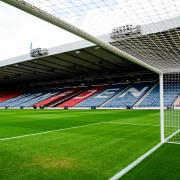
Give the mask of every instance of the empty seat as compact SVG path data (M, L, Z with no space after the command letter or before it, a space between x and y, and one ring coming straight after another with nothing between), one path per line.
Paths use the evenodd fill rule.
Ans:
M109 87L102 91L89 98L76 106L77 107L86 107L99 106L106 102L108 100L113 96L119 92L120 91L128 85L126 84L116 84L118 85L113 85L110 87Z
M110 100L110 101L103 106L103 107L118 108L124 108L129 106L133 106L152 86L152 83L144 83L140 82L142 83L136 83L132 84L132 86L127 89L123 92L121 92Z

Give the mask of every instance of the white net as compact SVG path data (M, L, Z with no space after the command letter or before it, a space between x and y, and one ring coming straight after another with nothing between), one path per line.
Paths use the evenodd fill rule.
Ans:
M142 25L147 24L156 23L163 20L170 19L179 15L180 11L180 2L177 0L142 0L89 0L30 0L25 0L28 2L37 7L61 19L70 23L75 26L80 28L85 31L95 35L99 35L111 32L111 30L117 26L121 26L129 24L136 25Z
M112 44L132 56L161 71L166 73L171 72L180 72L180 30L180 0L113 0L41 0L17 0L16 2L23 4L25 6L28 4L40 9L58 19L60 19L96 37L108 33L114 41ZM12 4L13 0L1 0L3 1Z
M50 14L53 18L62 20L73 25L74 31L77 27L82 30L79 34L86 34L88 33L92 35L89 39L93 39L93 37L97 37L100 39L102 38L98 36L108 33L111 38L111 44L115 46L127 54L155 68L164 73L171 73L164 76L164 89L165 107L169 107L165 111L165 138L170 137L168 141L171 142L180 142L179 128L180 122L179 98L180 86L180 75L176 72L180 72L180 1L178 0L109 0L24 0L17 0L16 2L20 3L24 6L27 6L26 2L32 5L32 10L28 11L33 14L33 7L37 7L47 13L41 12L42 14L47 15L46 13ZM14 0L1 0L10 4L16 4Z
M178 73L175 73L171 74L165 74L164 77L164 106L168 109L164 110L164 126L165 138L168 138L168 142L171 142L180 143L180 74Z
M63 20L80 29L96 37L108 33L114 41L112 44L125 52L163 72L173 72L180 71L180 63L179 61L180 55L180 1L178 0L112 0L24 0L26 1L16 0L20 3L26 2L52 15L56 18Z

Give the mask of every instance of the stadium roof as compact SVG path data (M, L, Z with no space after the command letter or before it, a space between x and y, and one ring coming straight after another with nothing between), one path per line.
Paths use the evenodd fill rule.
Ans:
M127 72L145 71L146 69L114 54L87 41L81 41L56 47L49 49L49 54L50 55L38 58L32 58L29 54L11 59L1 62L0 69L0 82L29 81L60 80L84 77L95 77L114 74L121 74ZM141 36L128 37L115 40L111 40L110 35L103 36L99 38L107 42L109 42L113 45L126 52L134 57L151 66L158 69L163 72L171 72L180 70L180 63L179 59L180 47L180 16L172 19L166 20L156 23L155 29L153 24L147 24L141 27ZM162 25L166 23L166 27Z
M180 0L167 0L167 3L162 0L146 0L142 1L136 0L110 0L106 1L102 0L94 1L88 0L77 0L79 1L63 0L59 5L60 0L48 0L50 1L42 0L20 0L16 1L12 0L2 0L2 1L44 20L74 34L92 42L105 49L125 59L149 69L159 74L173 72L180 72L179 60L179 28L180 23L179 19L180 5ZM114 26L126 26L127 24L140 26L143 30L146 26L149 29L151 34L143 34L138 38L133 39L128 37L119 45L112 46L97 36L100 34L111 31ZM128 44L132 42L131 48ZM150 47L150 50L145 50ZM146 45L150 43L149 47ZM121 43L122 39L120 39Z
M2 61L0 65L0 83L6 82L29 81L39 81L37 82L52 80L56 80L73 79L83 77L97 77L105 75L117 74L121 74L127 72L145 71L145 69L137 65L123 59L103 49L98 47L91 43L84 40L48 49L49 55L37 58L32 58L29 54ZM108 35L102 37L107 41L112 41Z

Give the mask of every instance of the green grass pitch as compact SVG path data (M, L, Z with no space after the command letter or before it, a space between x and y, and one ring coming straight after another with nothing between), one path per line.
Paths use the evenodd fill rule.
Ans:
M160 131L159 122L159 111L153 110L0 110L0 180L23 179L66 179L80 180L97 179L107 179L111 177L147 151L159 142ZM142 169L148 171L148 166L151 166L153 162L153 157L151 162L143 162L144 166L137 167L124 177L124 179L137 179ZM16 139L5 139L17 136L22 136ZM37 133L37 135L23 137L23 136ZM40 134L40 132L52 131L45 134ZM162 152L156 152L160 154Z

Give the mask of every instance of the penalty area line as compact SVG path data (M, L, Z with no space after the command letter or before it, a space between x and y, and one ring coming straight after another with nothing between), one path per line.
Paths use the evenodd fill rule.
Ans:
M0 139L0 141L12 140L13 139L18 139L26 137L35 136L45 134L57 132L69 130L81 128L91 126L102 124L104 124L107 122L98 122L100 123L95 123L84 125L79 126L75 126L67 128L58 129L54 130L41 132L37 133L29 134L18 136L3 138Z
M4 141L9 140L22 138L27 137L40 135L45 134L56 132L64 131L74 129L86 127L95 125L104 124L111 124L124 125L128 125L143 126L158 126L156 125L148 124L144 124L128 123L119 123L111 121L110 122L106 121L104 122L95 123L84 125L78 126L74 126L72 127L59 129L48 131L41 132L37 133L29 134L18 136L3 138L0 139L0 141Z

